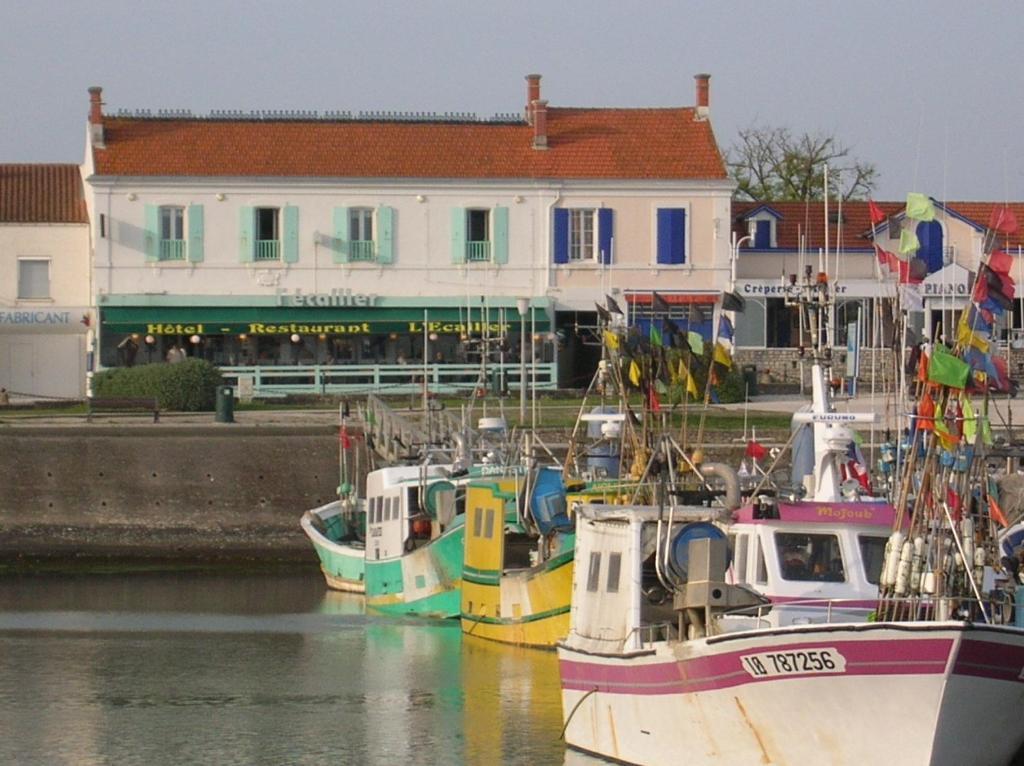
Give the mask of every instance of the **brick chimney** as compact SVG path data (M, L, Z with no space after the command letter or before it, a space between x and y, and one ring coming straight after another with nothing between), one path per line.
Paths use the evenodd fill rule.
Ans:
M533 106L536 101L540 100L540 86L541 74L528 74L526 78L528 85L528 92L525 110L525 115L528 123L533 125Z
M92 145L97 148L105 148L102 106L102 88L98 86L93 86L88 88L90 96L89 130Z
M547 127L547 108L548 102L545 100L536 100L532 102L533 122L533 148L539 150L545 150L548 148Z
M700 120L706 120L709 116L709 92L710 88L709 83L711 75L704 73L695 75L696 87L696 102L695 119Z

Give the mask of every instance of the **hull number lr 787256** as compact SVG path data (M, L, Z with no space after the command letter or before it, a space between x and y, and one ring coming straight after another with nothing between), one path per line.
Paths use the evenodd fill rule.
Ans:
M791 675L844 673L846 666L845 657L834 647L774 652L766 652L741 656L741 662L744 670L752 677L767 677Z

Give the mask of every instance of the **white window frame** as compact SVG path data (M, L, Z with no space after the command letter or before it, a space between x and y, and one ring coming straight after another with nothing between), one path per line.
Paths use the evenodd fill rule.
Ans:
M24 301L52 301L52 259L48 257L27 256L17 258L17 300ZM37 264L41 263L45 264L46 270L46 295L22 295L23 284L22 273L22 264L29 264L27 263Z
M282 226L282 208L275 206L258 206L253 209L253 258L255 262L264 263L272 263L283 260ZM261 238L261 215L265 211L273 211L273 238L265 239ZM276 242L276 258L258 258L261 242Z
M160 205L158 209L158 261L186 261L186 211L183 205ZM172 257L172 252L177 254ZM165 246L165 243L173 243Z
M569 217L568 226L569 230L568 263L576 263L597 262L599 254L598 249L598 216L596 208L568 208ZM586 241L589 236L589 242Z

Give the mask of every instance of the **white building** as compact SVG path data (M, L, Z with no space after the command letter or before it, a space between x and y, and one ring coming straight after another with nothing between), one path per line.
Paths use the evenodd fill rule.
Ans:
M100 88L92 88L85 175L91 222L95 300L100 316L99 360L104 367L161 360L178 344L238 374L267 380L273 368L289 368L298 382L308 367L322 391L384 372L399 386L410 381L399 365L476 363L479 352L471 341L487 334L506 337L493 359L516 367L522 329L533 338L527 353L541 363L539 385L554 385L558 358L562 385L584 385L595 360L584 329L595 324L595 304L609 294L642 307L646 291L657 289L670 304L715 303L729 284L729 221L731 188L709 121L708 75L698 75L696 107L634 109L550 107L540 96L540 75L529 75L525 117L515 113L481 121L470 115L235 114L104 113ZM527 313L521 318L518 299L528 299Z
M86 365L86 337L92 320L89 257L89 231L80 173L77 165L14 164L0 166L0 385L14 398L80 398L84 393Z

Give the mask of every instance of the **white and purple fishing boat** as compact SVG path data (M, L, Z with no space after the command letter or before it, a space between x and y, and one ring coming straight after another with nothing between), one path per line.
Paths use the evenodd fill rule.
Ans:
M569 636L558 645L565 739L572 748L630 764L861 764L868 763L1005 766L1024 744L1024 603L1017 583L1001 568L996 509L983 440L941 435L919 428L902 468L894 507L861 496L846 503L815 495L830 482L816 480L812 497L793 504L777 497L740 510L671 505L655 507L587 505L577 510L575 567ZM929 380L936 412L951 412L957 386ZM824 457L830 436L815 439L815 452Z

